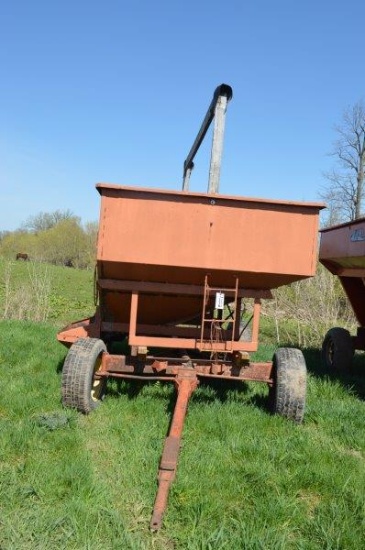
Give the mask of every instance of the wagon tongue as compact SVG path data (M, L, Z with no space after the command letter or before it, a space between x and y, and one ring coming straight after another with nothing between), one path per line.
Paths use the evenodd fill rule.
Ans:
M156 531L161 527L163 517L167 504L168 495L170 486L174 479L176 471L184 421L187 411L188 402L191 395L199 383L194 368L185 367L180 369L175 381L178 394L173 416L168 437L166 438L158 472L158 487L152 516L150 524L151 530Z

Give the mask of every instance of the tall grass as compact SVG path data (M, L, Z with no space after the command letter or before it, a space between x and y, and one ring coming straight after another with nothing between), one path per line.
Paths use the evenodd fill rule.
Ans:
M49 321L60 327L78 319L92 315L95 310L93 299L93 272L85 270L61 267L39 262L19 262L5 260L0 258L0 319L12 319L38 321Z
M357 324L354 314L341 286L339 279L332 274L319 263L315 277L296 282L288 286L281 287L273 291L273 300L265 302L263 312L275 325L276 344L289 343L301 347L307 347L311 346L320 347L326 332L334 326L341 326L354 332Z
M13 277L14 262L6 262L5 265L3 279L3 310L1 315L3 319L11 319L41 321L47 321L50 310L50 304L51 282L47 266L40 269L39 264L27 262L26 266L27 270L26 277L20 280Z

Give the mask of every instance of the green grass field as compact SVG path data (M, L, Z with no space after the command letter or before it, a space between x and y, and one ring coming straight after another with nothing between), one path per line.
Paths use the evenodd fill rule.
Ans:
M267 389L261 384L231 384L219 386L200 386L191 399L176 478L173 483L163 527L157 534L148 530L155 495L157 469L174 403L173 385L159 383L143 384L110 383L104 403L88 417L62 408L60 400L60 381L62 364L67 350L56 341L57 326L92 313L92 273L55 267L58 277L53 278L53 295L60 297L58 314L54 311L47 324L27 321L6 320L0 321L0 368L1 384L0 419L0 550L27 549L152 549L359 549L364 547L365 533L365 362L363 356L357 356L353 371L346 376L331 376L321 371L318 350L304 350L309 371L307 409L304 423L299 426L269 414L267 407ZM259 358L270 358L274 348L269 345L260 347Z

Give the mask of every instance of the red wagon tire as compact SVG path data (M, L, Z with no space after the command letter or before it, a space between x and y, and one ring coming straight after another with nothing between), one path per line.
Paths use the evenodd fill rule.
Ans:
M304 416L306 396L306 379L307 371L304 356L300 350L292 348L279 348L274 355L273 362L273 370L274 384L270 391L270 399L273 412L298 423L302 422Z
M344 370L348 370L351 366L354 354L354 349L351 336L348 330L340 327L334 327L328 331L323 341L321 355L322 362L326 369L330 369L339 371Z
M99 405L103 397L105 391L106 379L95 378L95 374L100 368L102 355L106 350L106 346L102 340L93 338L78 339L70 348L65 360L62 373L62 402L64 406L74 408L83 413L88 414Z

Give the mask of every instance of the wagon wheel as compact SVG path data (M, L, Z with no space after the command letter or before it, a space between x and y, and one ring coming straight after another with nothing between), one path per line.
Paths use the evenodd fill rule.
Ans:
M299 423L303 421L306 395L306 364L301 350L290 348L279 348L274 355L273 362L273 372L274 384L270 389L269 397L271 406L273 412Z
M335 327L328 331L323 341L321 355L323 365L328 369L339 370L337 371L350 369L354 353L354 349L351 337L349 331L339 327Z
M98 379L94 376L100 368L102 355L106 350L106 346L102 340L93 338L84 338L76 341L71 347L66 357L63 368L62 377L62 402L64 406L75 408L81 412L87 414L99 405L104 393L106 383L105 379Z

